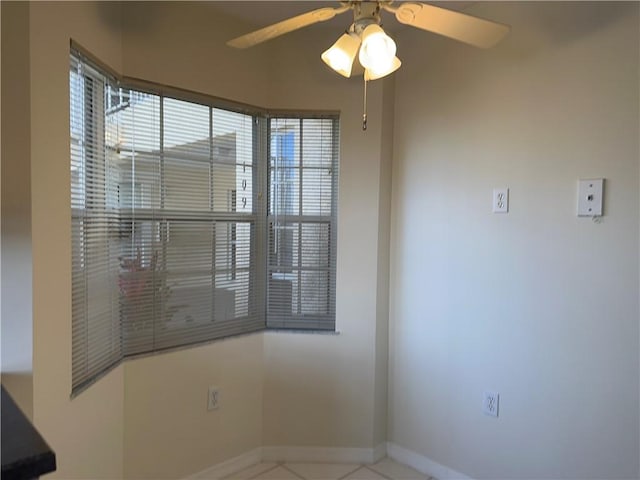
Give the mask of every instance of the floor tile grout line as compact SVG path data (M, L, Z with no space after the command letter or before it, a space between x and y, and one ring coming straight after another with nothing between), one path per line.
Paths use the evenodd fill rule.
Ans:
M282 467L302 480L308 480L287 466L286 463L282 463Z
M342 476L336 479L337 480L342 480L359 470L365 466L363 464L359 464L354 470L349 472Z
M367 465L363 465L363 467L374 473L379 475L388 480L394 480L393 478L389 476L371 468Z
M254 475L248 478L250 479L247 480L251 480L255 479L260 476L275 469L280 465L276 463L276 464L269 468ZM231 477L225 477L228 478L230 480L233 478Z
M276 462L271 466L247 478L247 480L255 480L267 473L281 467L301 480L310 480L295 471L288 466L286 462L280 461L282 462ZM377 464L358 464L355 469L352 470L335 479L336 480L344 480L351 475L362 469L365 469L387 480L398 480L393 477L372 468L371 467ZM233 480L233 473L224 477L220 480ZM438 480L434 477L430 476L426 476L426 480ZM330 464L334 466L338 464ZM259 464L253 465L255 466L260 465Z

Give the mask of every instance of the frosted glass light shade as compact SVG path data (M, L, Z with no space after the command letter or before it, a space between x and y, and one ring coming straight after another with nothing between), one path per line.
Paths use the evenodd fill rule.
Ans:
M389 67L385 69L380 70L368 69L370 68L365 69L365 80L375 80L386 76L394 72L401 66L401 62L398 57L394 57Z
M360 41L358 37L345 33L327 50L321 54L321 58L327 65L338 73L348 78L351 74L352 66L360 45Z
M360 63L367 69L377 72L382 72L390 69L394 60L396 51L396 44L383 30L378 24L370 24L362 31L362 45L360 49L359 58Z

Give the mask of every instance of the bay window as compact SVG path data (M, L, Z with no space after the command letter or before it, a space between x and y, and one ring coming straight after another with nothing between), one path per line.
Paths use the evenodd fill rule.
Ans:
M127 356L158 351L271 328L335 330L335 281L338 148L338 117L333 114L280 115L202 96L193 101L188 92L127 86L127 82L107 73L73 48L70 66L70 121L72 253L72 389L76 393Z

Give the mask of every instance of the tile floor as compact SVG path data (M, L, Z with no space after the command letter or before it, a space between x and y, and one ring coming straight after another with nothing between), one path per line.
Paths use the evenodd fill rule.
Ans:
M260 463L228 476L223 480L434 480L429 477L406 466L386 458L373 465L347 464L311 463Z

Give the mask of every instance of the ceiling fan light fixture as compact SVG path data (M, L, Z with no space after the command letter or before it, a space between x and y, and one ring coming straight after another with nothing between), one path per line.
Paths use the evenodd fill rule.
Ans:
M382 70L368 69L370 68L365 69L365 80L369 81L372 80L376 80L384 77L394 72L400 68L401 62L399 58L394 56L390 66L387 68Z
M362 44L360 49L359 58L360 63L367 69L378 72L382 72L388 70L394 62L396 51L396 43L384 31L378 24L369 24L362 32Z
M328 49L322 53L321 58L328 66L341 75L345 77L350 77L353 64L360 45L360 40L357 36L345 33Z

